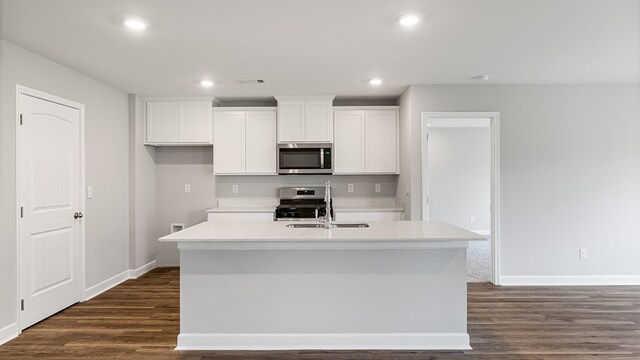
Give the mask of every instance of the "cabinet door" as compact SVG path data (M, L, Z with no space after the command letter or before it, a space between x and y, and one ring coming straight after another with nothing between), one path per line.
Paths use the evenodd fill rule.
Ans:
M245 123L246 147L246 166L245 171L249 174L276 174L276 111L247 111Z
M397 112L392 110L366 111L365 138L366 139L365 146L365 167L367 173L397 173Z
M192 102L180 102L180 121L179 142L184 143L201 143L210 144L212 141L212 104L206 101L197 101Z
M146 125L147 143L177 143L179 140L179 129L178 125L179 113L178 102L173 102L156 101L152 102L148 102L146 108Z
M304 101L300 100L283 100L278 102L278 118L277 122L278 134L278 142L299 141L304 141Z
M244 172L245 147L244 112L232 111L228 112L216 112L214 119L214 174L235 174Z
M327 100L305 100L304 117L304 132L306 141L312 141L333 142L333 125L332 102Z
M346 173L365 173L365 129L365 115L364 111L336 111L334 114L334 127L335 131L334 138L334 174Z

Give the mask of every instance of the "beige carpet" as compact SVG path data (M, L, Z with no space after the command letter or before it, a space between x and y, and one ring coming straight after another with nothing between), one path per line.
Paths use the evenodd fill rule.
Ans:
M491 259L491 241L490 236L487 236L487 241L470 241L467 251L467 282L489 282L491 278L491 267L490 263Z

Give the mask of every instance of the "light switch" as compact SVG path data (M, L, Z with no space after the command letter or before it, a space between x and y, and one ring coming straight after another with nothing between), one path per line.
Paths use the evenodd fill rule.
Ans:
M93 188L92 186L88 186L87 189L87 197L88 199L92 199L93 197Z

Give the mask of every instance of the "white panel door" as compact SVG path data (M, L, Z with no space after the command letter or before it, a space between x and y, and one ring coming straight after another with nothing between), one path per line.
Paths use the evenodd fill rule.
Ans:
M245 121L246 146L245 169L246 173L251 174L276 174L276 111L247 111Z
M191 102L180 102L179 107L180 130L179 135L179 142L184 143L203 143L207 144L212 142L212 106L210 102L206 101L193 101Z
M381 110L377 111L366 111L365 137L366 141L365 149L366 157L366 173L397 173L397 112L392 110Z
M244 121L245 113L240 111L229 111L227 112L216 112L214 119L214 174L231 174L244 173L245 169L245 136Z
M22 215L18 221L20 294L24 302L24 309L20 314L20 328L25 328L81 300L84 286L81 247L81 218L74 218L75 213L81 213L82 171L81 113L79 109L66 106L20 93L19 98L19 111L22 115L23 125L18 125L18 158L19 204L22 208Z
M307 100L305 103L304 119L305 119L304 125L305 141L313 141L332 142L333 138L333 121L331 101L325 100Z
M148 102L146 109L146 124L147 142L152 143L174 143L179 141L179 111L178 102L156 101L158 102Z
M278 134L278 142L300 141L304 141L304 114L305 102L301 100L283 100L278 102L278 118L277 122Z
M334 174L349 173L365 173L365 141L364 137L365 115L364 111L336 111L334 115L334 127L335 131L334 138Z

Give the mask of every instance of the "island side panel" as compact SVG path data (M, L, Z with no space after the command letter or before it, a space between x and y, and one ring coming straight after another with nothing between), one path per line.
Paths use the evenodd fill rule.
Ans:
M397 250L181 250L181 330L179 348L227 349L348 348L469 348L466 327L466 249L423 249Z

